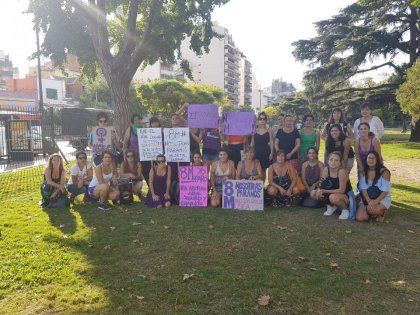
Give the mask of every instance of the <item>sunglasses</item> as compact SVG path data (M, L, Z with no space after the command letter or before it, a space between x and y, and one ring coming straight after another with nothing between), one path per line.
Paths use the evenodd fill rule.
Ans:
M163 160L157 160L157 163L165 163L167 161Z
M127 158L131 158L135 156L131 154L128 155L126 155Z
M79 156L78 159L81 160L85 160L88 158L85 156Z
M107 121L108 120L104 120L102 119L98 121L101 123L106 123Z
M266 118L263 117L259 117L258 120L261 120L266 121Z

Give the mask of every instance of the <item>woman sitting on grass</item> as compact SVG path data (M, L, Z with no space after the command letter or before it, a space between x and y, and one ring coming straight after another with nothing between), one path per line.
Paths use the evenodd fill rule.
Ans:
M132 185L133 193L138 195L140 201L141 200L142 186L143 185L142 166L138 160L136 155L134 151L129 148L126 152L125 161L121 164L120 173L120 177L128 178L132 181Z
M149 208L153 208L170 207L171 203L171 197L169 191L170 191L171 175L171 167L168 165L166 165L166 157L162 154L158 154L156 160L156 165L151 168L149 175L149 189L148 194L146 200L146 204Z
M363 203L358 208L356 218L359 221L367 221L370 219L375 219L378 221L383 222L385 212L391 207L391 188L390 179L391 175L389 170L382 164L378 152L375 151L368 154L364 164L363 170L360 175L359 188L361 192Z
M70 202L73 203L75 198L79 195L87 193L89 183L92 179L93 175L93 169L91 161L87 161L87 157L86 152L82 151L78 151L76 154L76 163L71 167L70 172L70 178L67 185L68 191L71 193L70 198Z
M212 207L218 207L221 205L222 199L223 182L227 179L235 179L235 169L234 162L228 159L229 156L227 150L223 148L219 150L218 157L219 157L217 161L212 162L211 167L210 181L212 190L211 198L210 203Z
M273 200L273 206L290 206L292 202L292 197L298 195L299 191L296 186L297 184L297 177L296 172L293 166L286 161L286 156L285 151L279 150L276 155L276 159L274 163L269 167L268 172L268 179L269 185L267 188L267 193Z
M255 159L255 149L250 145L245 151L245 159L239 162L236 174L236 180L263 180L262 168L260 164L259 160Z
M66 175L66 171L62 158L58 153L54 153L49 157L46 168L44 172L44 180L41 186L41 192L42 200L41 205L51 207L62 207L66 205L67 197L67 192L65 187Z
M303 163L302 168L302 182L305 188L305 194L307 198L304 200L303 205L308 207L310 206L314 207L319 203L310 196L311 192L317 189L319 185L321 177L321 174L324 168L324 164L318 160L318 152L316 147L309 147L307 151L307 161Z
M112 152L107 150L102 153L102 163L96 168L94 173L93 178L89 185L88 192L90 197L95 200L99 200L98 209L106 211L112 208L108 201L110 199L114 202L118 202L119 198L119 191L113 187L111 187L111 184L116 185L117 183L117 172L115 168L115 165Z
M352 190L347 171L342 166L342 156L340 152L334 151L328 155L328 166L324 168L321 176L321 180L319 188L311 192L311 197L316 199L325 201L327 204L327 208L323 216L331 216L336 211L339 206L342 210L339 219L346 220L349 218L349 207L350 201L347 194Z

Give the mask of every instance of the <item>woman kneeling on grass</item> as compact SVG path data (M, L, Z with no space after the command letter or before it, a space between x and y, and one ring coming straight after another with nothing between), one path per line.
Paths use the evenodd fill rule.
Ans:
M89 183L92 179L93 173L93 169L91 161L87 161L87 157L86 152L82 151L78 151L76 154L76 163L71 167L70 172L70 178L68 182L68 186L67 187L69 192L71 193L70 198L70 202L73 203L77 195L83 194L87 193Z
M55 153L49 157L46 168L44 172L44 180L41 186L41 190L42 202L39 204L43 206L54 207L62 207L66 205L65 201L67 200L67 192L65 186L66 174L66 170L62 158L59 154Z
M302 182L305 188L305 197L308 197L304 200L303 205L305 207L314 207L318 206L319 202L311 197L310 196L311 192L315 190L319 187L320 180L321 178L321 174L324 168L324 164L318 160L318 152L316 147L309 147L307 150L307 161L304 162L302 166Z
M273 206L290 206L292 202L292 197L299 195L299 191L296 186L297 184L297 177L296 172L293 166L286 161L286 156L285 151L279 150L276 155L276 159L274 163L269 167L268 172L268 179L269 185L267 188L267 193L273 200Z
M168 165L166 165L166 157L162 154L158 154L156 160L157 165L152 167L149 174L149 189L145 204L150 208L170 207L171 203L171 197L169 192L170 188L171 178L171 167Z
M126 150L125 160L121 165L120 172L120 176L124 178L128 178L132 181L132 185L133 193L138 195L140 201L141 200L141 196L143 181L142 170L142 166L136 155L134 151L130 149Z
M235 169L234 162L228 159L228 153L226 149L220 149L218 155L218 160L211 163L211 170L210 181L212 190L211 199L211 207L218 207L221 205L222 199L223 181L230 179L235 179Z
M102 157L102 162L95 170L92 181L90 182L88 190L89 196L94 199L99 201L98 209L103 210L109 210L112 208L108 201L110 198L114 203L119 201L119 191L113 187L111 187L111 184L116 185L117 183L117 173L115 167L112 151L104 151Z
M342 156L340 152L334 151L328 155L328 166L324 168L321 177L320 186L318 189L311 191L311 197L320 200L324 200L327 204L327 208L323 216L331 216L336 211L339 206L342 210L339 219L346 220L349 218L349 205L350 201L347 193L352 190L347 171L342 166Z
M362 196L363 203L358 208L356 218L359 221L367 221L370 219L375 219L378 221L383 222L385 212L391 207L391 193L390 195L391 188L390 179L391 175L389 170L383 166L378 152L375 151L368 154L364 164L363 171L360 175L359 186Z

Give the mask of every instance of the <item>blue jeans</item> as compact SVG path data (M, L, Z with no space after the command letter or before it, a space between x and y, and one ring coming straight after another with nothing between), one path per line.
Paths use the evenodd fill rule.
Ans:
M75 196L82 194L84 194L87 190L88 189L84 186L83 186L79 188L77 185L78 184L69 184L67 188L70 193Z

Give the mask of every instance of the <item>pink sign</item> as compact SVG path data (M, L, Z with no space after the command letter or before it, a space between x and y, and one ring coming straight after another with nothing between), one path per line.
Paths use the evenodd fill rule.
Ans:
M180 202L179 206L190 207L207 207L208 195L208 172L206 166L180 166L179 171Z

